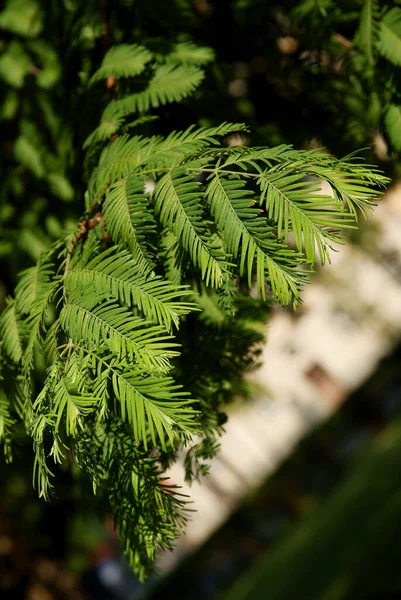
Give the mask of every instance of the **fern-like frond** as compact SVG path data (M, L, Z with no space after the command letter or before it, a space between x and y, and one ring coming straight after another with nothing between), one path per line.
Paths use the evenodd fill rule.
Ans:
M44 289L47 286L50 278L54 275L52 265L48 262L40 260L36 265L27 269L20 274L20 279L15 290L16 302L16 308L19 313L23 315L28 314L31 312L35 300L40 297Z
M130 136L126 134L118 137L107 146L103 151L100 157L98 166L94 171L89 184L89 188L92 193L102 196L112 183L120 179L125 177L132 172L139 162L142 148L148 144L155 145L164 139L160 136L155 136L149 139L143 138L139 136Z
M0 318L0 331L4 346L4 350L13 362L17 363L21 360L23 353L23 349L21 325L19 317L16 311L15 301L9 297L6 302L6 307Z
M33 484L38 493L39 497L43 497L45 500L49 500L52 494L53 485L51 481L53 474L48 466L44 444L45 433L54 429L54 415L46 415L42 413L38 413L33 418L29 424L29 432L34 442L34 449L35 455L33 471ZM45 388L43 396L48 391Z
M172 231L166 229L162 231L160 250L160 257L165 271L166 277L171 283L177 286L181 284L183 273L182 265L185 254L177 238Z
M203 70L193 64L164 64L156 67L154 73L145 90L111 101L105 111L106 116L109 112L122 115L128 115L134 113L144 113L153 108L169 103L178 102L192 93L200 84L204 78L204 74Z
M186 286L175 286L159 277L145 275L141 266L136 263L127 251L117 248L106 250L84 264L79 264L70 270L65 281L66 292L72 292L80 287L85 295L94 294L116 299L130 307L137 306L146 319L165 327L170 332L173 324L178 327L180 317L195 309L197 305L187 302L182 302L181 297L194 293Z
M91 382L91 375L89 371L90 360L86 357L82 357L73 351L73 344L70 339L66 347L68 351L66 362L62 361L62 354L57 354L57 358L48 369L43 389L33 404L33 412L39 415L45 412L52 418L47 421L47 427L52 430L56 446L51 450L55 460L61 462L60 450L58 440L64 437L64 432L69 437L78 435L84 428L84 418L102 406L102 398L88 390Z
M170 368L169 359L179 354L175 349L178 345L170 341L173 337L166 335L164 328L156 326L150 326L141 318L135 316L126 309L112 302L105 302L98 304L100 298L91 296L87 297L76 293L70 295L60 314L60 323L67 334L76 344L83 340L88 343L105 344L122 359L126 359L132 362L135 359L150 371L154 370L165 371Z
M173 171L165 174L158 183L154 191L155 205L155 211L163 225L171 230L185 249L189 254L195 266L199 268L207 284L217 288L221 283L226 267L226 263L224 255L218 247L212 245L212 239L204 225L204 217L202 205L203 193L198 184L191 175L182 175L182 169L177 172Z
M149 137L155 119L164 120L159 131L169 132L167 119L180 108L164 109L193 95L204 76L204 67L214 59L213 50L177 38L149 41L149 48L123 43L107 52L97 71L94 63L108 37L122 42L141 35L141 22L123 26L130 2L124 0L121 14L115 15L111 6L106 24L102 2L75 11L79 1L61 2L56 21L62 23L64 4L74 4L64 12L71 45L44 38L53 30L49 12L39 10L39 0L7 0L6 10L0 13L0 28L7 32L0 68L3 83L11 86L0 106L0 117L10 122L10 177L5 178L3 187L16 201L10 209L0 211L5 227L24 227L20 250L41 258L36 266L24 272L16 288L15 300L8 300L0 321L0 438L9 459L11 442L24 426L34 445L34 484L40 495L49 498L52 488L51 460L69 469L71 456L90 479L105 508L112 512L126 558L139 576L150 573L157 550L170 549L185 523L185 502L160 474L176 460L193 435L200 435L199 443L190 449L186 465L188 478L206 470L205 460L215 455L225 418L221 405L245 389L243 373L260 355L267 306L277 299L284 305L295 303L317 257L327 260L331 245L372 206L385 179L376 169L350 156L340 161L320 151L297 151L287 144L272 148L232 146L236 132L248 132L246 125L225 123L216 127L197 127ZM335 35L346 49L341 71L329 68L339 91L343 90L349 70L369 67L353 95L345 97L355 115L369 96L368 121L377 124L381 107L393 146L401 149L401 119L392 65L387 64L389 78L382 91L370 90L376 56L381 54L399 66L400 9L379 8L377 0L359 0L362 10L358 33L352 42ZM317 23L326 16L347 36L358 17L354 9L345 11L332 0L300 0L294 14ZM55 197L68 202L75 196L69 178L77 183L76 200L85 180L83 215L67 233L72 205L59 208L59 219L47 214L46 188ZM83 146L87 152L81 172L79 144L99 104L109 102ZM62 77L59 49L73 58L72 77ZM0 251L14 265L11 229ZM315 71L321 58L308 50L304 63L308 72ZM193 11L193 0L178 0L172 12ZM97 85L92 101L83 102L83 86ZM35 5L36 22L24 17L23 5ZM71 106L69 123L58 114L59 103ZM336 48L329 40L330 65L339 64ZM249 2L231 3L238 19ZM33 202L27 214L22 201L31 190ZM24 40L42 27L44 39ZM62 238L48 250L51 238ZM320 191L327 182L327 196Z
M236 178L224 178L217 171L209 183L207 190L207 197L210 203L211 212L221 230L229 251L240 260L239 268L241 274L247 271L249 284L251 284L254 263L256 263L256 276L257 288L265 299L265 280L267 275L273 294L285 305L299 299L298 288L302 280L302 273L297 273L294 266L299 261L300 256L288 249L280 248L273 231L260 216L260 210L253 208L255 203L253 191L246 189L244 180Z
M142 370L136 371L128 368L122 371L110 365L114 394L120 405L120 412L122 419L131 425L134 433L135 439L143 442L145 448L148 448L148 435L155 447L159 442L162 448L166 450L166 439L173 443L177 438L177 430L185 431L189 433L194 431L196 411L188 405L194 402L188 398L188 394L182 391L182 387L176 384L171 377L154 378L144 375Z
M107 192L103 207L106 229L115 243L119 242L129 248L135 261L140 265L145 274L153 269L153 262L148 247L148 243L155 231L155 222L149 207L148 200L144 193L144 182L133 174L114 184Z
M401 66L401 8L397 7L393 7L385 14L381 21L380 41L379 48L380 54L386 58L396 66Z
M130 425L135 440L142 443L146 449L150 443L154 446L160 444L165 450L167 441L172 443L178 440L178 433L190 433L195 431L196 427L195 417L197 413L191 406L194 402L171 377L159 373L156 377L143 370L143 365L133 366L130 361L123 361L114 355L104 346L94 346L90 349L81 345L75 345L75 351L71 357L86 355L90 359L88 363L96 377L93 382L92 394L84 394L82 400L75 394L74 403L87 408L88 412L94 408L94 403L101 407L105 401L114 408L114 414Z
M58 334L60 330L60 324L57 319L50 327L46 333L43 344L43 351L46 356L48 360L49 364L53 364L57 356L58 352L58 347L59 343L58 338Z
M174 549L174 541L182 532L187 520L185 514L188 510L186 506L187 497L179 493L179 487L171 484L168 477L163 477L154 461L152 472L147 464L146 472L141 459L139 472L132 472L130 483L132 487L132 498L126 497L122 502L117 491L124 480L123 471L121 467L119 475L116 479L109 497L115 517L115 524L120 534L123 550L128 564L138 573L138 577L142 580L152 572L152 566L158 552ZM149 506L158 506L158 511L151 510Z
M202 150L204 149L210 159L209 151L214 146L220 146L224 137L232 133L247 132L248 128L242 124L222 123L221 125L210 128L196 128L192 126L183 131L174 131L165 138L157 142L157 145L150 144L143 146L139 155L138 154L139 162L135 165L138 172L142 168L159 170L157 168L173 167L178 164L191 160L199 155L202 159Z
M126 176L134 170L156 171L166 166L170 168L183 160L186 156L190 157L204 149L221 144L222 138L231 133L242 131L247 132L248 128L242 124L224 123L216 127L198 129L191 126L186 131L173 132L166 138L159 136L154 136L150 138L142 138L138 136L131 137L127 135L120 136L105 148L101 155L98 168L95 170L90 187L95 189L93 194L103 194L104 190L113 182Z
M307 156L307 151L303 157L300 153L301 161L293 161L292 165L288 165L289 169L305 175L321 181L325 181L329 184L334 197L338 204L338 209L342 219L338 223L339 228L349 228L343 217L348 218L347 213L341 214L345 206L356 222L358 216L356 208L366 217L371 215L373 207L382 194L381 189L388 183L388 179L373 165L361 163L357 156L352 154L339 160L327 155L313 154L313 161L304 160Z
M50 500L54 486L51 482L51 479L54 475L48 466L44 450L41 446L37 445L35 447L35 454L33 470L33 486L37 491L39 498L43 498L48 501Z
M90 434L83 435L74 442L74 450L78 464L90 475L96 488L100 487L109 499L113 513L115 524L121 539L121 546L128 562L138 575L142 579L151 572L156 552L160 550L172 549L173 541L186 523L185 512L185 498L177 493L176 487L171 485L162 477L157 460L150 457L147 450L135 442L129 429L126 425L115 420L102 427L96 425ZM107 471L103 474L98 465L107 465Z
M0 389L0 444L3 444L4 455L6 462L11 462L12 458L12 429L16 421L11 417L10 407L10 403L8 398L2 389Z
M284 239L288 244L289 232L293 233L296 246L299 251L304 251L308 260L313 265L316 259L316 247L322 264L329 258L328 252L330 242L341 242L341 237L338 232L340 224L344 226L351 226L354 222L353 216L345 211L343 206L340 207L336 199L321 193L321 185L306 180L302 174L273 169L258 176L261 192L261 202L266 208L267 216L277 224L279 238Z
M28 370L32 367L35 348L39 349L41 343L45 316L50 303L54 300L60 287L60 279L51 281L49 278L47 281L43 281L41 287L40 292L33 303L29 316L26 320L26 325L29 332L28 341L23 356L24 369Z
M84 425L82 417L87 415L94 411L100 400L92 394L81 391L78 393L76 388L69 379L68 375L59 379L51 391L51 403L54 412L57 416L55 420L55 430L58 430L63 422L67 436L76 436L80 430L84 430Z
M278 163L296 160L299 158L299 154L290 145L282 144L274 148L256 147L238 147L210 149L206 151L210 156L215 156L220 159L219 168L223 170L227 170L232 166L243 171L262 172L267 168L271 168Z
M364 52L371 67L374 63L374 59L375 51L379 37L378 4L376 0L365 0L361 11L359 25L356 37L357 43Z
M133 77L139 74L144 70L146 65L152 59L152 54L145 47L138 45L121 44L113 47L107 52L99 69L93 75L90 80L89 85L106 78L110 76L117 78L122 78Z

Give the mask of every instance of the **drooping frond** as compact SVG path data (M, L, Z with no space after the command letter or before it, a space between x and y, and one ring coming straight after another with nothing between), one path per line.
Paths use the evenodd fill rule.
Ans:
M236 257L240 259L240 274L247 272L250 286L254 263L256 263L256 276L257 288L265 299L265 280L267 275L273 292L283 305L298 299L298 288L302 280L302 273L297 273L295 267L299 258L296 253L278 245L272 229L260 215L260 210L253 207L255 203L253 192L245 187L245 182L237 177L223 178L217 171L209 183L207 190L207 197L210 203L211 212L222 232L229 251Z
M396 66L401 66L401 8L397 7L392 7L384 16L381 21L380 26L381 26L379 50L381 54Z
M14 363L19 363L23 354L23 347L21 325L18 314L17 314L14 300L10 298L11 299L7 299L7 305L0 318L0 333L3 340L4 350Z
M313 157L313 161L300 163L294 162L293 166L299 173L304 166L304 174L328 183L334 196L338 203L338 209L341 214L344 206L351 215L356 223L358 215L356 209L366 217L372 214L372 209L380 195L380 191L388 182L387 178L373 165L365 164L353 153L339 160L325 154L318 154ZM341 218L338 223L339 228L348 228L347 223ZM348 218L345 213L341 216Z
M261 190L261 202L265 206L268 217L278 224L278 236L288 242L290 231L294 234L295 244L300 252L304 249L308 260L313 264L315 260L316 246L322 264L328 259L328 243L342 241L338 233L339 219L341 217L341 224L346 226L355 223L351 215L340 209L335 199L321 193L321 186L305 180L304 176L296 173L273 169L260 175L259 182Z
M60 279L51 280L48 276L47 281L43 280L40 290L32 305L29 315L26 320L26 325L29 332L28 341L23 356L23 362L26 369L32 368L34 351L40 345L45 316L50 303L52 302L60 288Z
M19 313L24 314L29 314L33 307L35 301L43 292L53 274L53 270L50 263L40 260L36 265L24 271L20 275L20 280L17 285L16 290L16 307Z
M119 242L128 247L134 259L141 267L146 274L153 268L153 261L147 245L147 242L155 232L155 224L153 216L149 209L148 201L144 193L144 182L134 174L132 174L112 185L106 195L103 208L106 221L106 229L115 243Z
M68 363L57 362L52 365L45 383L46 399L49 403L54 419L52 424L56 437L62 429L68 437L74 437L84 430L84 418L94 412L101 404L101 398L88 390L88 374L86 368L82 368L84 362L77 354L73 353L69 356ZM36 400L36 407L41 403Z
M49 500L51 496L53 487L51 480L53 474L49 467L44 446L44 439L46 431L51 431L54 427L54 419L53 415L47 415L43 413L37 413L30 423L29 432L34 442L34 449L35 455L33 471L33 484L38 493L39 497L43 497L45 500Z
M342 239L342 231L355 225L359 214L368 212L386 179L374 168L351 156L339 160L320 151L297 151L285 144L274 148L232 146L234 133L248 131L246 125L224 123L216 127L192 127L165 135L130 135L136 126L144 125L142 132L153 132L155 115L145 113L156 107L164 131L168 130L166 104L180 101L196 90L204 75L202 67L214 59L213 51L187 42L165 41L163 56L154 42L152 53L142 46L122 44L109 50L97 72L93 64L115 20L112 11L106 28L103 17L86 25L85 33L72 27L70 33L77 43L92 48L70 82L100 82L92 103L75 120L80 130L69 130L44 92L62 80L58 55L46 54L47 45L7 39L0 67L0 76L12 91L0 107L18 127L9 151L17 170L5 188L15 187L19 199L31 181L40 181L32 212L22 218L28 255L41 256L37 265L22 274L14 297L0 319L0 362L4 361L0 393L0 437L9 449L15 415L23 424L34 445L34 484L40 496L49 497L52 490L51 461L67 466L71 455L112 511L127 559L139 575L149 574L157 550L169 548L185 523L185 502L160 475L196 434L202 439L188 456L188 477L206 470L203 460L214 456L225 417L221 406L244 388L242 374L258 359L267 309L274 299L295 305L316 258L327 260L332 242ZM82 188L73 189L67 178L71 172L87 182L84 211L78 223L62 234L69 220L53 222L41 200L46 191L67 202ZM351 53L359 45L373 67L376 45L377 2L366 0L355 42L343 41ZM73 147L92 118L88 111L111 98L96 129L87 138L83 179L73 159ZM333 0L306 0L300 4L302 16L318 20L330 10ZM398 106L395 100L385 119L390 135L398 135ZM25 81L29 76L29 86L38 91L32 111L24 102ZM0 28L16 32L9 1ZM42 220L46 228L45 242L28 231L39 227ZM387 58L395 52L388 39L379 46ZM390 11L382 21L394 33L394 11ZM5 224L18 218L18 200L9 218L5 210ZM21 20L20 7L32 0L12 1ZM63 237L48 252L45 246L51 238ZM70 112L82 111L79 103L72 103ZM190 0L179 0L179 6L191 6ZM338 8L329 19L337 22ZM366 66L358 50L357 61ZM38 125L30 120L39 113ZM57 88L58 104L63 93ZM112 38L126 40L126 34Z
M178 327L180 317L195 309L195 304L181 301L182 297L193 293L188 286L175 286L159 277L146 275L143 271L142 266L135 261L128 252L117 247L103 251L88 262L78 264L70 270L65 281L66 292L71 292L82 287L85 295L93 294L116 299L130 307L137 306L146 319L163 326L170 332L173 324Z
M185 250L189 253L194 264L200 269L202 277L208 285L215 287L220 285L226 266L224 256L220 250L212 245L212 239L203 224L204 218L202 206L202 200L203 194L198 184L191 175L184 175L179 171L174 178L174 172L166 173L158 183L154 191L155 203L155 210L162 224L173 232Z
M142 441L147 449L149 435L154 446L160 443L162 448L166 450L166 437L172 444L176 438L177 430L186 431L190 433L194 431L194 419L196 412L188 405L192 404L193 400L188 399L188 394L182 391L182 386L176 385L171 377L154 378L143 374L143 371L127 368L121 371L110 366L114 394L120 404L121 418L131 424L136 439Z
M160 550L172 549L174 540L185 524L185 498L178 493L176 487L170 484L162 476L157 461L149 456L147 451L135 442L126 426L115 420L108 423L106 427L93 426L90 435L82 435L75 441L74 446L77 463L92 478L95 490L101 488L109 499L115 523L121 538L122 548L128 562L142 580L151 570L156 552ZM107 469L104 473L99 469L99 465L107 465ZM153 510L154 505L159 510Z
M164 371L169 369L169 358L178 355L176 343L171 342L171 336L166 335L164 328L157 326L149 326L142 318L134 316L131 312L113 302L103 302L98 305L99 297L80 295L78 291L74 294L70 294L60 314L61 325L71 339L78 343L82 340L90 343L105 344L121 359L126 359L132 362L135 359L150 371L155 370Z
M113 480L113 486L109 497L115 519L115 524L120 532L123 550L128 563L143 580L151 570L158 551L173 550L175 540L182 532L187 521L186 513L186 496L180 494L178 486L172 484L167 477L163 477L154 460L153 471L143 465L143 461L138 461L140 466L137 472L133 472L131 478L131 493L121 500L121 496L116 492L124 482L124 463L119 466L119 471ZM158 506L158 511L151 510L150 506Z
M150 445L156 447L159 443L165 450L167 441L172 443L178 440L177 433L192 433L196 428L194 419L197 412L191 407L194 402L171 377L162 373L150 374L145 370L143 365L133 366L132 361L123 361L110 352L107 347L96 344L90 349L79 344L74 344L74 348L63 383L59 390L57 402L53 401L58 416L56 424L68 417L63 415L64 408L69 407L72 413L70 418L72 423L82 415L92 413L99 418L105 415L105 403L111 411L129 425L135 440L142 443L146 449ZM87 388L83 389L76 380L82 383L87 382L80 372L73 380L70 375L72 361L81 366L86 356L85 368L90 368L96 377ZM78 433L75 426L74 432Z
M97 400L90 394L80 393L78 394L70 389L66 380L62 377L58 382L54 388L52 402L57 409L58 417L55 424L56 428L59 428L61 419L64 418L65 422L65 428L67 436L75 436L80 428L83 429L83 424L81 419L81 415L86 415L93 411Z
M99 69L93 75L90 80L89 85L106 78L110 76L117 78L124 78L136 76L142 72L147 64L152 58L152 54L145 47L138 45L121 44L111 48L105 56Z
M177 238L172 231L166 228L162 233L160 252L160 257L168 280L173 284L177 286L181 284L183 273L182 265L185 254Z

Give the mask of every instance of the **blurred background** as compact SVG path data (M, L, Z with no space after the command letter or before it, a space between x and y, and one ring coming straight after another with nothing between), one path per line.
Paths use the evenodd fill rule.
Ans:
M159 557L158 576L140 586L122 560L112 523L96 516L88 494L83 501L71 472L60 470L58 498L49 505L38 499L31 485L31 450L22 433L18 459L12 466L2 466L0 477L0 598L65 599L158 599L170 594L179 599L307 599L332 600L401 598L400 550L401 508L401 186L398 182L401 165L401 2L311 0L270 3L260 0L203 0L142 3L125 0L107 7L111 22L132 21L132 35L162 39L188 39L214 49L217 58L208 68L205 84L193 100L159 110L162 134L191 124L212 125L223 121L248 122L252 136L235 142L256 145L292 144L297 148L326 148L337 157L362 149L367 162L378 164L393 180L370 221L362 221L345 246L334 253L332 264L318 273L305 291L303 305L296 311L271 308L259 369L248 377L248 400L237 399L230 407L221 450L201 484L185 487L183 465L179 462L168 475L191 496L195 510L185 536L179 540L174 552ZM79 215L83 186L73 166L82 164L81 148L70 132L81 127L83 140L96 124L96 98L81 109L80 98L69 94L69 82L86 70L81 49L97 49L104 31L96 19L95 2L88 1L84 8L85 26L77 32L75 45L58 34L63 11L74 10L74 2L9 0L0 13L0 230L0 301L13 289L18 271L28 266Z

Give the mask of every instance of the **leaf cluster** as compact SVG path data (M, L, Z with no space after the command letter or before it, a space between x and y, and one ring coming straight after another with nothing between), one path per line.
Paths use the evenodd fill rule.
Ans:
M387 179L375 168L350 155L340 160L322 151L294 150L291 146L263 147L230 146L226 140L234 134L248 132L246 125L226 123L212 127L195 126L163 135L142 135L132 131L149 122L161 105L180 102L195 92L214 53L208 49L177 41L166 53L144 45L121 43L111 48L86 80L92 94L101 89L106 104L97 127L84 141L87 155L81 176L85 184L80 221L42 252L37 263L21 273L13 297L9 298L0 319L3 388L0 397L0 432L7 458L11 460L14 420L22 422L35 447L34 484L40 496L50 498L54 484L51 463L76 463L90 480L95 494L110 506L128 561L142 578L150 573L157 549L169 548L187 520L185 502L162 473L183 448L189 448L186 463L189 480L205 470L202 460L215 454L224 419L221 408L241 386L242 374L256 359L266 303L297 306L302 287L317 264L327 262L335 245L344 241L344 232L356 226L359 214L369 212ZM12 33L20 19L19 3L10 0L0 22ZM19 163L35 155L18 143ZM201 438L197 446L192 440L195 434Z
M357 144L372 145L377 157L381 160L397 159L401 146L401 111L400 81L399 68L401 64L401 8L392 2L378 2L374 0L364 0L349 3L315 2L304 0L288 13L294 38L300 46L294 58L294 71L303 81L302 87L311 91L312 102L330 113L327 132L322 132L323 139L327 133L335 146L334 132L336 128L344 132L342 139ZM386 150L378 146L381 138L387 146Z

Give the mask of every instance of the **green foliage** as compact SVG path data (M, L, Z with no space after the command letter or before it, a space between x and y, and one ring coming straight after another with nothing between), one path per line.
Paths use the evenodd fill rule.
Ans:
M197 46L190 42L177 42L166 56L162 55L160 57L162 61L177 63L201 65L205 65L214 60L215 56L213 50L207 47Z
M244 392L243 372L254 364L262 338L267 305L277 300L282 306L298 304L302 287L317 262L327 262L333 242L343 242L345 230L356 226L358 215L368 211L388 179L376 168L350 156L340 160L320 151L294 151L290 145L251 148L229 145L229 136L249 131L243 124L197 125L171 131L167 117L179 101L182 109L204 78L204 66L213 60L213 51L177 37L167 46L116 26L118 45L99 52L100 41L109 46L104 14L91 4L85 17L72 7L58 7L71 43L71 61L65 59L65 49L49 27L48 38L32 44L20 14L22 2L11 0L0 18L0 24L21 37L5 42L0 77L15 96L16 114L7 107L12 152L6 149L7 175L2 185L7 209L0 215L3 231L24 233L23 252L40 259L21 273L17 286L0 319L4 389L0 398L0 432L9 458L15 416L34 442L34 484L40 496L49 499L55 486L52 462L66 467L74 460L91 482L100 504L111 509L128 561L142 578L150 573L157 550L170 547L186 521L185 501L164 480L163 471L185 448L188 480L207 470L203 460L214 456L225 417L221 410L236 392ZM15 59L21 68L10 78L6 62ZM60 211L56 222L50 220L56 198ZM11 245L6 257L9 270L13 260ZM59 92L57 82L60 77L68 82ZM22 216L13 211L16 199ZM194 445L192 435L199 435L201 441ZM28 189L31 201L23 204ZM329 193L321 192L325 181Z
M394 7L385 14L381 22L381 32L379 49L381 54L396 66L401 66L401 9L397 7Z
M197 66L188 64L179 64L170 63L156 66L145 90L122 97L111 101L103 113L103 119L117 116L122 117L134 113L145 113L152 107L157 107L172 102L178 102L187 96L195 89L199 86L203 78L203 73Z
M379 26L377 19L378 13L378 3L374 0L365 0L361 13L359 27L357 34L359 45L364 52L370 67L374 64L374 50L377 45Z
M144 270L138 259L134 260L131 253L120 248L121 247L106 249L90 261L88 254L82 256L81 260L70 269L65 280L65 287L68 292L81 287L83 282L98 295L107 298L113 298L130 307L136 306L150 321L163 325L166 330L170 332L173 325L178 328L180 317L195 309L196 305L189 302L185 303L179 300L184 296L193 293L188 286L174 286L162 278L155 276L148 278L144 274Z
M316 109L329 110L328 129L321 128L317 135L319 139L330 138L333 146L348 142L372 146L380 160L396 159L400 150L398 116L398 107L401 103L399 73L401 62L401 8L388 1L365 0L339 4L334 7L334 3L317 3L305 0L287 13L291 23L291 33L296 36L300 46L292 61L293 80L299 81L295 87L301 90L301 95L308 91L312 106ZM388 148L377 150L377 141L383 139ZM335 129L344 133L337 143L335 136ZM300 71L302 56L306 69ZM323 9L328 16L322 19ZM313 52L320 52L315 60ZM313 119L313 108L311 108L310 118ZM300 25L305 29L299 34ZM313 36L319 36L315 42Z
M9 46L7 52L2 55L0 59L0 74L1 78L14 88L22 88L25 76L29 73L29 58L23 49L22 45L17 41L13 41Z
M401 150L401 107L392 104L388 108L387 112L385 116L384 123L388 134L395 149L399 151Z
M150 61L152 56L150 52L144 47L133 45L120 45L113 48L107 53L100 67L91 78L89 84L99 81L108 77L123 78L132 77L139 74L144 70L146 63Z
M22 357L23 352L19 320L18 316L15 309L15 302L11 299L7 304L7 306L3 313L1 322L2 332L2 339L4 339L4 351L14 363L19 363Z
M4 9L0 14L0 28L22 36L34 37L41 31L43 24L43 16L40 9L40 5L34 0L8 0Z

